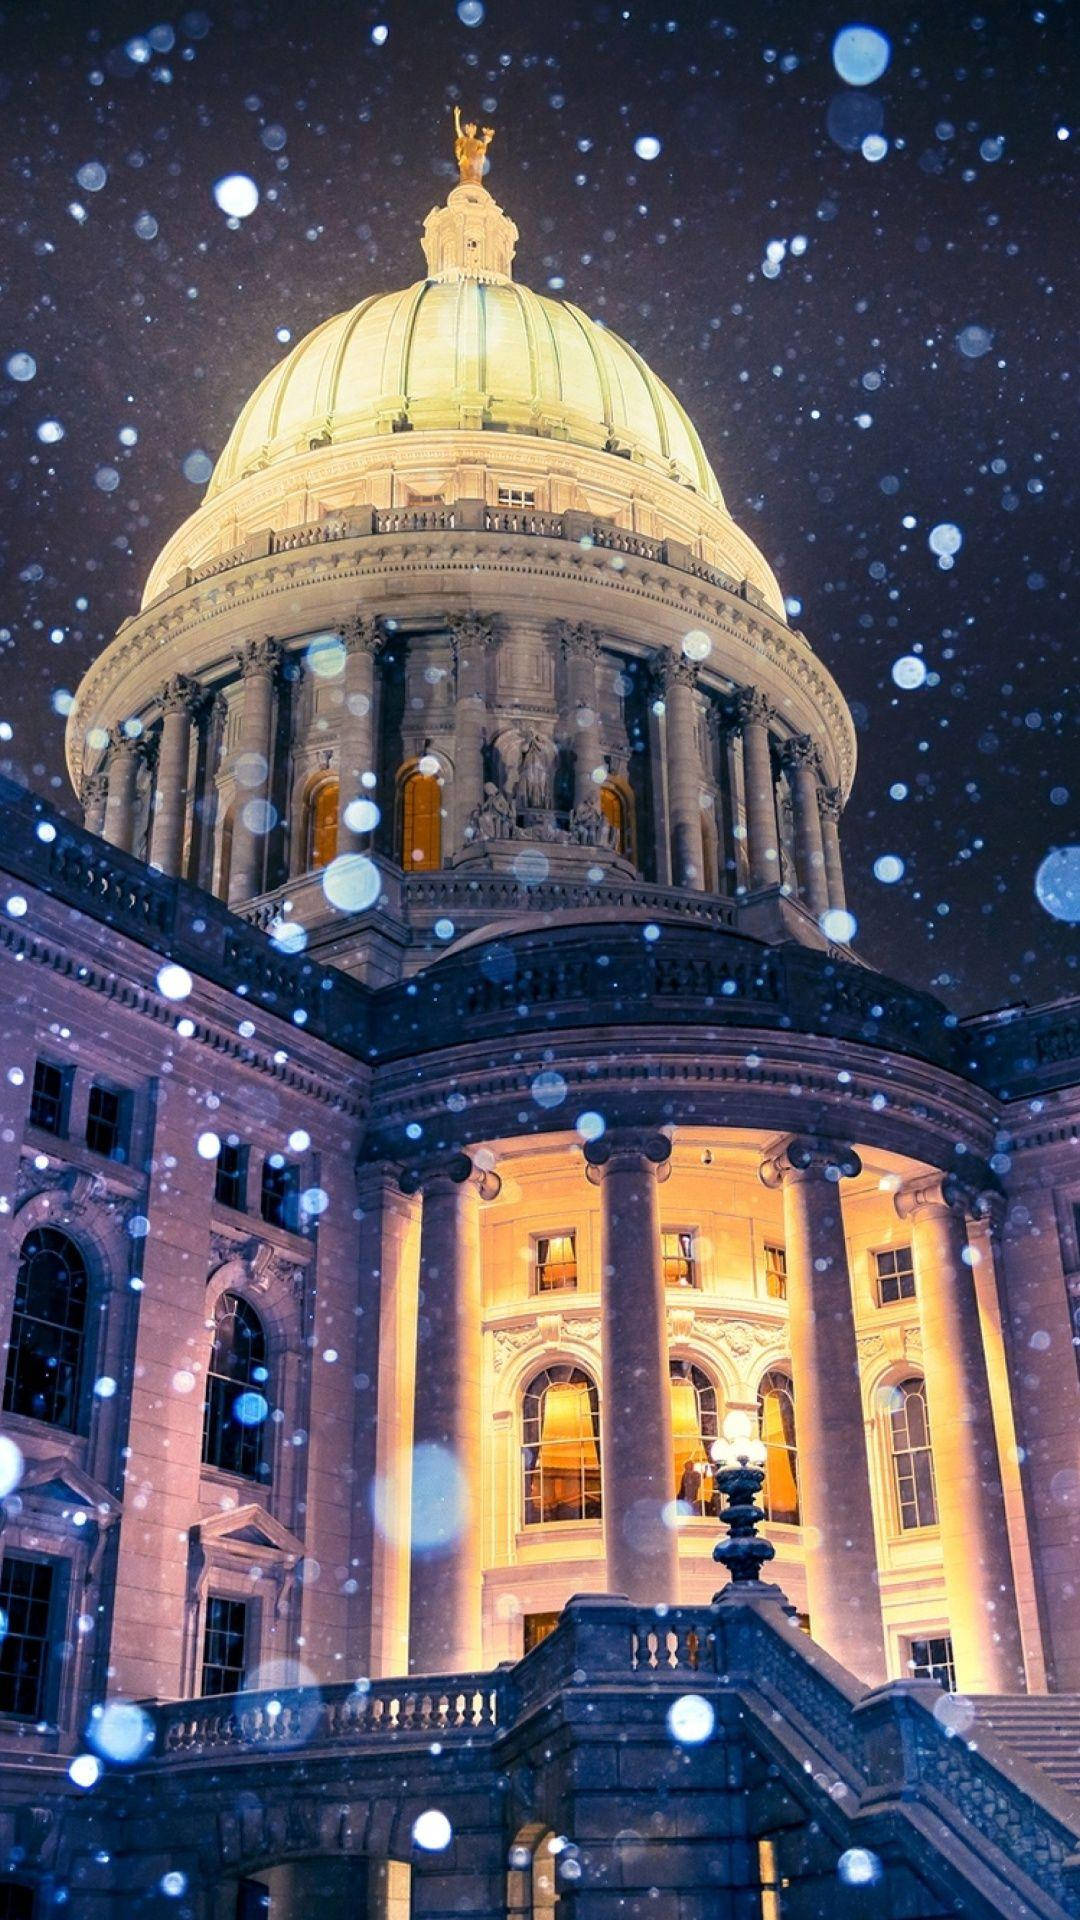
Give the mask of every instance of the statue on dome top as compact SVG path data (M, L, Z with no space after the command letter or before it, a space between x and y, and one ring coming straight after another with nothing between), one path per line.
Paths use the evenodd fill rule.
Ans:
M494 136L494 128L484 127L479 137L475 122L462 123L459 106L454 106L454 117L456 138L454 152L459 168L461 184L482 184L484 168L489 145Z

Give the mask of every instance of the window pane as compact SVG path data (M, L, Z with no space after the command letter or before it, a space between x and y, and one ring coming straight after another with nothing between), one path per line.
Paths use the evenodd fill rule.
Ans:
M267 1351L264 1329L255 1311L239 1296L225 1294L219 1304L215 1333L208 1370L203 1433L203 1463L248 1479L269 1480L269 1467L264 1458L263 1430L269 1413Z
M576 1237L573 1232L537 1237L535 1243L535 1284L537 1293L577 1288Z
M248 1608L245 1602L211 1594L207 1599L204 1632L202 1691L203 1695L221 1695L239 1692L244 1686L248 1621Z
M442 790L438 777L417 772L409 773L402 790L402 818L401 863L404 870L432 870L442 865L441 837L441 806Z
M762 1501L768 1520L798 1525L799 1513L796 1439L793 1390L790 1377L778 1369L773 1369L762 1379L758 1403L760 1433L766 1449L765 1478Z
M239 1142L227 1140L222 1143L215 1167L215 1200L221 1205L242 1210L246 1204L247 1147Z
M704 1516L716 1512L716 1496L711 1448L718 1435L718 1413L716 1389L703 1371L688 1361L673 1360L670 1366L674 1460L673 1489L675 1497Z
M664 1284L670 1286L696 1286L696 1279L694 1257L694 1236L691 1230L664 1230L661 1235Z
M298 1231L299 1218L298 1213L299 1173L296 1167L288 1164L274 1165L269 1160L264 1163L261 1190L261 1215L267 1223L293 1231Z
M37 1060L35 1069L30 1108L30 1121L35 1127L55 1135L63 1132L67 1075L62 1069L46 1061Z
M524 1397L522 1414L524 1517L526 1526L552 1521L590 1519L600 1517L600 1472L598 1404L594 1382L579 1368L551 1368L534 1380Z
M913 1639L908 1643L908 1670L913 1678L934 1680L947 1691L956 1691L955 1669L951 1636L947 1634Z
M123 1096L114 1089L95 1083L90 1088L87 1116L86 1141L90 1150L107 1157L122 1158L125 1145L123 1134Z
M936 1525L937 1513L932 1451L924 1382L914 1376L895 1387L889 1417L894 1470L900 1526L904 1530Z
M319 870L327 866L337 855L339 831L339 786L336 780L322 782L310 802L310 864L312 869Z
M787 1273L786 1250L783 1246L766 1244L764 1248L765 1274L765 1289L768 1297L783 1300L787 1298Z
M6 1630L0 1638L0 1711L18 1718L36 1722L43 1717L48 1666L54 1569L46 1562L11 1556L5 1556L0 1566L0 1608L6 1620Z
M87 1269L77 1245L58 1229L40 1228L27 1235L20 1252L4 1390L4 1409L72 1431L76 1430L88 1289Z

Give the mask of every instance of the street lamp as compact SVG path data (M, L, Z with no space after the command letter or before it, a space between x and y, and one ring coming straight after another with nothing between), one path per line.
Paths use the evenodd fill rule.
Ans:
M735 1409L725 1416L722 1437L714 1441L711 1451L716 1466L715 1485L728 1504L720 1509L718 1516L730 1535L714 1547L713 1559L726 1567L733 1583L758 1582L761 1567L776 1556L772 1543L757 1534L757 1524L765 1518L764 1510L755 1503L764 1481L766 1450L747 1413Z

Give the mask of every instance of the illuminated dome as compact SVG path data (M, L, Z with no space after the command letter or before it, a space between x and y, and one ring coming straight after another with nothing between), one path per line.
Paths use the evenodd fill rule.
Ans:
M419 281L404 291L370 297L312 330L262 381L240 415L216 466L207 498L272 464L329 443L338 446L393 431L485 428L546 437L630 458L651 471L695 489L718 507L723 498L697 433L677 399L631 347L572 304L541 296L509 280L453 279Z

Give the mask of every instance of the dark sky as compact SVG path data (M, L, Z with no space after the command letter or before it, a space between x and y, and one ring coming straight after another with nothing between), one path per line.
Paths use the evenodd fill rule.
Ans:
M1076 150L1080 147L1080 6L951 0L850 12L829 4L564 4L486 0L480 25L464 24L452 0L386 0L386 5L215 4L162 18L135 4L24 3L0 11L4 311L0 337L1 718L13 726L10 769L69 806L58 705L136 601L153 556L202 493L182 471L193 451L216 454L248 393L293 339L363 296L417 279L421 220L453 182L449 109L454 101L497 126L490 186L521 228L517 277L573 299L632 342L681 396L700 430L732 510L772 561L802 627L849 697L860 732L860 768L843 831L863 956L965 1010L1076 991L1076 933L1039 904L1034 876L1049 850L1080 841L1075 695L1078 453ZM834 35L853 20L870 20L891 42L891 63L873 86L845 86L832 61ZM230 231L211 191L228 172L251 174L262 196L255 215ZM927 536L944 522L963 534L951 569L940 568ZM918 653L929 671L918 690L894 684L893 662ZM873 870L886 854L904 861L903 878L886 885ZM788 243L774 278L761 273L770 242ZM37 362L30 380L3 371L15 352ZM878 161L854 144L865 131L888 142ZM642 134L662 142L652 162L634 155ZM65 430L51 446L36 431L51 419Z

